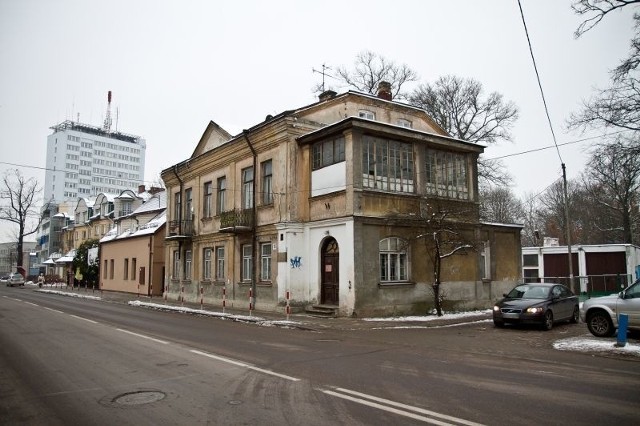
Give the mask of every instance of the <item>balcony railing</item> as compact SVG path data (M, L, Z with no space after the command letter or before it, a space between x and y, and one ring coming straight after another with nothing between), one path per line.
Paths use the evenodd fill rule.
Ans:
M253 209L247 209L241 210L237 209L235 210L227 211L220 214L220 232L245 232L253 229Z
M194 229L192 220L185 220L179 221L175 220L173 221L169 221L169 236L177 236L190 237L194 235Z

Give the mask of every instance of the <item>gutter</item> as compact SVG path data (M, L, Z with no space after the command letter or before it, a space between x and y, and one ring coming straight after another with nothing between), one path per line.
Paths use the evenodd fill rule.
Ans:
M257 250L256 243L257 212L256 207L256 190L257 168L257 154L248 136L248 130L243 130L243 135L252 154L253 158L253 175L254 173L252 184L252 220L253 224L252 233L252 264L251 289L253 300L249 302L252 304L254 309L256 305L255 303L257 294L256 283L256 276L258 268L257 265L257 258L256 254Z

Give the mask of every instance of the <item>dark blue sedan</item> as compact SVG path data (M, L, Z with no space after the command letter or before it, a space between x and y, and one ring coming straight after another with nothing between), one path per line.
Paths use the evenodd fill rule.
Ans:
M504 298L495 304L493 308L493 320L496 327L502 327L506 324L530 324L539 325L546 330L551 330L555 322L568 321L576 324L579 320L579 299L565 285L554 283L530 283L517 285L508 294L504 294Z

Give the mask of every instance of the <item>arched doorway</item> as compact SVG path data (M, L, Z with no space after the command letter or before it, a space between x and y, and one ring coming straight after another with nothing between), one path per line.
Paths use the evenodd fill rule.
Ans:
M321 253L321 303L329 305L339 305L339 249L337 241L333 238L327 238L323 243Z

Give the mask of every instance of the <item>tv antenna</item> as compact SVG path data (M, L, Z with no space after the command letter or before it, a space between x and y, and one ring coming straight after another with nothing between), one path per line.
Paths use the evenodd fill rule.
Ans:
M326 72L326 70L330 70L332 69L324 64L322 64L322 71L317 70L313 68L312 69L313 72L317 73L322 74L322 90L320 91L324 92L325 90L325 76L334 78L336 78Z

